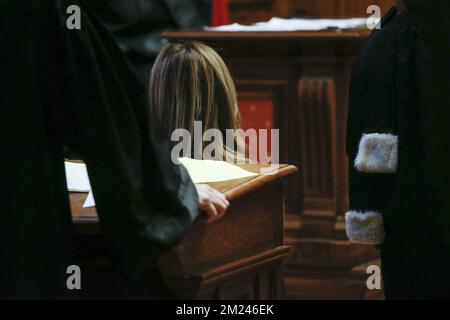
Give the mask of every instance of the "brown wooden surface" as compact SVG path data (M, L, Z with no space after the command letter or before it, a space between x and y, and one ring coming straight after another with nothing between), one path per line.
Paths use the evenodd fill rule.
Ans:
M366 28L362 29L342 30L303 31L283 31L279 32L275 31L249 32L235 32L217 31L191 30L187 29L179 31L174 30L165 32L163 35L173 40L197 40L200 38L205 41L211 40L216 41L223 41L232 42L242 40L242 41L263 40L277 41L286 40L315 40L317 41L335 39L355 39L366 38L370 32Z
M344 58L353 56L371 33L366 29L355 29L351 30L294 31L288 32L223 32L196 30L180 30L167 31L163 35L171 41L193 40L202 41L215 48L224 58L230 68L235 70L234 74L236 80L249 80L246 70L259 59L258 63L264 64L264 68L260 68L260 72L269 70L272 64L279 65L279 61L282 57L285 62L281 65L299 63L300 59L307 60L303 62L322 63L326 62L331 63L338 57ZM271 69L269 74L258 76L260 80L268 80L273 77ZM249 64L244 70L245 74L240 75L239 70L242 64ZM278 73L285 72L281 68Z

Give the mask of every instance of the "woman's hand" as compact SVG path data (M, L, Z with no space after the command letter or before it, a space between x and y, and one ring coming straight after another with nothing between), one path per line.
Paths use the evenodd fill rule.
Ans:
M210 223L220 219L225 213L229 205L229 203L223 194L207 185L208 184L197 184L196 186L197 192L199 196L199 207L201 211L207 213L207 217L201 219L206 223Z

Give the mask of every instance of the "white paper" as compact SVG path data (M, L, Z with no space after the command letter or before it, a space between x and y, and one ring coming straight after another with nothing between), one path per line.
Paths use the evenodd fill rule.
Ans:
M225 181L242 178L257 176L259 174L247 171L239 167L224 161L204 160L197 160L189 158L180 158L179 161L187 170L191 178L194 183L208 183ZM83 208L95 207L95 199L91 187L86 167L84 163L65 162L67 186L69 191L82 192L89 192L83 206Z
M205 27L205 30L211 31L234 32L272 32L295 31L316 31L330 29L350 29L368 25L367 24L368 18L335 19L299 19L301 18L285 19L275 17L266 22L260 22L250 25L243 25L235 23L233 24L216 27ZM373 18L369 21L373 24Z
M225 181L242 178L257 176L257 173L250 172L243 169L239 167L224 161L204 160L198 160L184 157L179 159L180 163L186 168L191 178L194 183L208 183Z
M69 191L82 192L89 192L91 189L91 187L85 163L81 163L67 162L66 160L65 165L67 187Z
M88 193L88 195L83 205L83 208L94 207L95 207L95 201L92 190Z

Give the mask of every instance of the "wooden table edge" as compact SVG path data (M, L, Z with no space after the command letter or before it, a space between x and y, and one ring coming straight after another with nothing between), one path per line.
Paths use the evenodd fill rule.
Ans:
M308 31L216 31L196 29L187 29L185 30L170 30L163 33L163 37L173 40L194 40L198 39L209 40L240 40L244 41L251 40L260 40L264 39L279 40L296 39L315 40L326 39L349 40L356 40L368 38L370 31L363 29L341 30L330 30Z
M269 183L280 179L286 176L294 173L298 171L298 168L292 165L281 165L281 163L279 168L270 172L270 174L264 174L256 176L248 180L244 181L240 184L224 192L225 195L228 200L234 200L244 195L249 192L257 189Z
M298 167L291 165L280 164L278 168L273 170L269 171L270 174L264 174L242 180L242 182L235 186L223 192L229 201L234 200L250 192L270 183L278 180L286 176L294 173L298 171ZM91 226L99 223L98 215L92 216L73 216L72 212L72 219L74 224ZM95 228L90 231L96 233L99 229ZM214 183L210 185L214 188Z

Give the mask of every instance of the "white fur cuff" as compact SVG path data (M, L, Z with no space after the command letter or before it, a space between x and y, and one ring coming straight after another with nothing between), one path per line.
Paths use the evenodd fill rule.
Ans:
M381 213L372 211L363 212L355 211L348 211L345 216L347 236L351 242L363 244L374 245L383 243L385 234L383 224L383 218Z
M354 164L356 169L361 172L372 173L395 173L397 169L397 159L398 139L397 135L373 133L371 134L364 134L361 139L359 145L358 153L355 159Z

